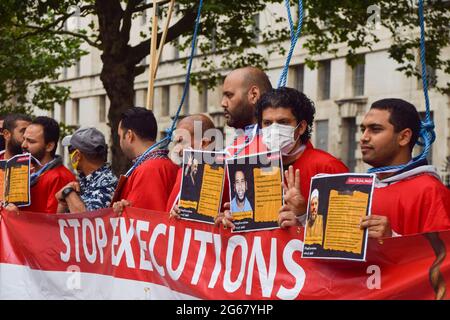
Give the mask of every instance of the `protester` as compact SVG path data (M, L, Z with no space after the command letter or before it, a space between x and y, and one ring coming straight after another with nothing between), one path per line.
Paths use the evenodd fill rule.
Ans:
M8 160L16 155L23 153L22 145L24 138L24 134L26 129L30 124L32 120L29 116L22 114L10 114L5 117L3 124L3 128L2 133L4 138L5 144L5 148L4 152L0 153L0 160Z
M197 114L186 117L180 120L177 125L173 135L173 147L171 153L171 158L174 163L181 166L183 157L183 151L187 149L204 150L208 150L212 151L215 142L212 137L215 135L207 135L206 133L210 130L214 130L215 128L214 124L210 118L202 114ZM167 204L166 211L170 212L171 217L179 218L179 209L176 203L178 201L182 178L182 169L180 168L178 172L177 179L171 193ZM195 128L200 129L196 132Z
M343 173L348 172L347 166L327 152L314 148L310 140L314 118L315 109L312 101L302 93L294 89L285 87L272 90L263 95L257 105L257 115L258 123L262 129L262 140L269 150L281 150L283 164L285 171L284 199L286 204L280 210L279 223L282 228L305 223L308 198L311 178L315 175L321 173ZM217 224L222 223L226 226L233 227L231 212L227 210L215 219ZM226 204L227 209L229 209L229 204Z
M45 213L53 214L57 212L58 202L55 197L55 193L70 182L75 181L75 177L68 169L63 166L61 157L56 155L56 151L59 139L59 126L56 121L48 117L41 116L34 119L25 131L22 147L24 151L30 153L34 160L34 172L31 176L30 183L31 202L30 206L20 207L25 211ZM18 208L11 204L6 207L7 210L18 212Z
M401 99L382 99L372 104L361 125L361 131L362 135L360 141L363 161L375 168L406 165L402 170L384 170L378 173L375 189L373 194L371 216L364 218L361 224L361 228L368 228L369 237L376 238L444 230L450 229L450 191L441 183L435 167L428 165L426 160L415 163L412 162L412 152L419 136L421 124L419 114L413 105Z
M113 206L115 212L121 213L126 206L131 206L151 210L164 211L167 205L167 201L171 192L176 179L178 168L168 157L168 150L161 150L157 149L146 153L155 143L158 130L157 123L152 111L139 107L133 107L122 113L118 128L118 132L120 141L120 146L126 157L133 161L134 164L128 177L122 188L115 191L120 194L120 201L116 201Z
M72 135L66 136L62 141L62 145L68 147L72 167L79 175L79 182L71 182L58 191L55 196L58 201L58 212L79 212L92 211L109 207L111 203L112 197L117 183L117 179L110 167L106 162L108 148L103 134L95 128L92 127L88 128L80 128Z
M226 150L232 155L256 153L260 151L265 151L266 149L258 137L259 132L256 126L257 121L255 116L256 104L263 94L272 89L272 86L268 77L262 70L254 67L246 67L232 70L226 77L223 84L223 89L222 106L227 125L237 130L235 139L231 145Z

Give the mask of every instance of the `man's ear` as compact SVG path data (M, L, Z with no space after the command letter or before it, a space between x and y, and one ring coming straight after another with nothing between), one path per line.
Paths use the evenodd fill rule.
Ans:
M11 132L9 130L3 129L2 132L2 134L5 140L9 140L11 137Z
M50 142L46 144L45 149L46 152L51 153L53 149L54 149L56 145L55 142Z
M214 143L214 137L203 137L201 141L201 146L202 150L206 150L207 147Z
M399 132L398 137L398 144L402 147L408 146L410 144L412 137L412 131L410 128L406 128Z
M297 131L297 135L298 134L296 139L305 133L307 129L308 125L306 121L307 120L302 120L299 125L296 131Z
M261 96L259 88L257 86L253 85L250 89L248 93L248 98L250 102L251 103L256 105L256 104L260 97Z
M125 134L125 139L129 141L130 143L134 141L135 139L135 135L133 131L129 129L128 128Z

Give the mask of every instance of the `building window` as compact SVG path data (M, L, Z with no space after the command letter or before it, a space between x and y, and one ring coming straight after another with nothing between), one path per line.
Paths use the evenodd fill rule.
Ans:
M364 62L357 64L353 69L353 88L354 96L363 96L364 94L365 71L365 62Z
M303 92L304 90L304 66L302 63L301 65L295 66L295 87L298 91Z
M319 86L318 84L319 92L319 100L326 100L330 99L330 93L331 65L331 60L327 60L319 63L318 78Z
M207 81L203 81L200 93L200 97L201 101L200 102L200 109L199 111L204 113L208 111L208 85Z
M190 92L190 88L188 87L185 98L181 111L181 114L186 115L190 114L189 113L189 108ZM185 85L180 85L180 94L181 94L180 99L180 101L183 93L184 87L184 86Z
M66 121L66 111L65 104L61 104L60 107L60 122L65 123Z
M315 122L316 129L315 127L316 140L315 145L316 143L316 148L326 151L328 151L328 131L329 121L327 120L319 120Z
M81 73L81 59L77 60L75 67L75 75L76 77L80 77Z
M79 99L73 99L72 102L72 121L73 125L79 125L79 118L80 112Z
M99 122L104 123L106 122L106 95L103 95L99 96Z
M341 153L342 161L346 164L350 171L350 172L354 172L356 165L355 152L357 147L356 138L357 129L356 122L356 118L354 117L342 118L342 142Z
M178 36L175 40L174 45L174 59L179 59L180 57L179 47L180 43L179 37Z
M427 73L427 83L429 88L433 88L436 87L437 83L437 81L436 70L430 66L428 66L426 67ZM418 89L422 90L423 88L423 83L422 78L421 76L418 80ZM418 71L421 75L422 73L421 66L419 63L419 69Z
M67 79L68 77L68 69L67 67L63 67L63 76L62 74L63 78L63 79Z
M167 116L169 115L170 107L170 86L163 86L161 89L161 102L162 100L161 109L161 115L163 116Z
M260 29L259 30L260 22L260 16L261 15L257 14L253 16L253 22L254 20L253 27L254 41L255 43L259 43Z
M145 9L142 11L141 18L141 25L145 25L147 22L147 9Z

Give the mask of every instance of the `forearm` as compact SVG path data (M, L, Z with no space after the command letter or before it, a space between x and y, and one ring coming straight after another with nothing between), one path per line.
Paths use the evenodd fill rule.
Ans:
M60 202L59 201L57 209L57 213L63 213L67 212L67 205L64 204Z
M65 200L66 200L70 213L83 212L87 211L86 207L84 203L80 197L76 192L72 192L69 196L67 196Z

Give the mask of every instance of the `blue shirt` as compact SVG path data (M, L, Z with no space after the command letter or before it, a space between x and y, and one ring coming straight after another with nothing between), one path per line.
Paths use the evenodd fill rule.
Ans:
M116 187L118 179L113 173L108 165L106 164L87 176L80 174L80 179L79 181L81 192L80 196L85 205L87 210L91 211L109 207L110 206L114 191Z
M244 199L244 206L241 210L238 206L237 201L237 197L234 197L231 202L230 207L231 205L231 212L233 213L238 212L242 212L253 211L252 207L251 207L250 203L246 197Z

